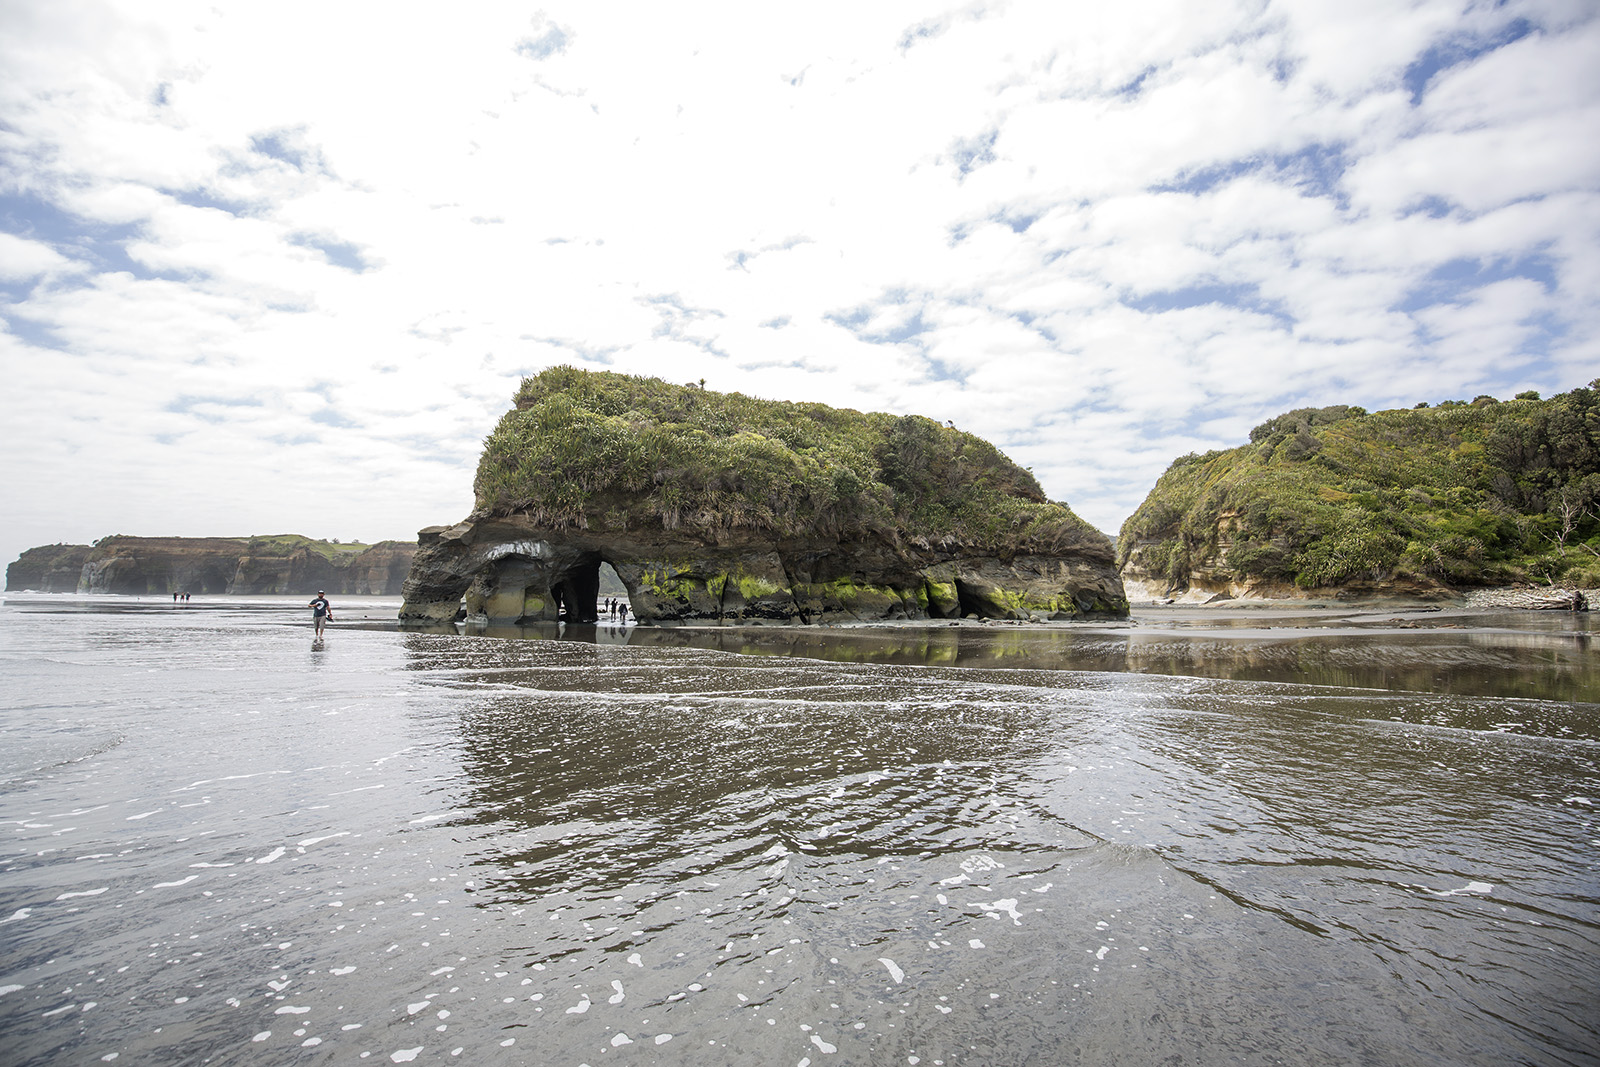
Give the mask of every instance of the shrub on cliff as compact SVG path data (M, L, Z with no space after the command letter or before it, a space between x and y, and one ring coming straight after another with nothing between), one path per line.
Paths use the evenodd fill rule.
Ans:
M1600 386L1600 381L1545 400L1525 394L1508 403L1481 396L1480 401L1371 413L1345 406L1292 411L1255 427L1249 445L1176 461L1119 533L1119 565L1138 549L1142 568L1181 588L1199 560L1220 566L1239 580L1280 579L1307 587L1336 585L1365 578L1412 577L1459 585L1528 580L1586 583L1600 579ZM1224 537L1230 546L1218 559Z
M557 366L522 382L515 405L486 440L474 485L480 515L521 513L539 525L620 528L753 529L779 536L822 533L843 538L868 533L926 543L998 550L1093 550L1105 540L1063 504L1048 502L1034 477L982 439L921 417L859 412L816 404L770 401L634 376Z

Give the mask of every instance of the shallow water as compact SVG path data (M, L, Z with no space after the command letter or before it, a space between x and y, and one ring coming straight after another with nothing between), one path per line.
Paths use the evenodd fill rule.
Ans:
M1274 678L1178 676L1101 667L1152 629L1014 641L961 629L951 667L941 637L868 633L818 639L780 631L573 630L589 640L517 640L355 628L394 604L350 598L320 651L292 601L221 601L162 611L156 602L18 598L0 609L0 823L0 1061L8 1064L324 1062L924 1064L1190 1063L1565 1064L1600 1062L1600 883L1595 818L1600 705L1499 693L1553 674L1592 699L1586 656L1546 660L1549 617L1493 622L1514 639L1485 642L1480 692L1431 693L1415 673L1389 687L1345 688ZM1325 619L1308 637L1349 660L1422 662L1429 639L1456 656L1472 634L1430 635ZM1180 620L1163 630L1174 643L1200 636L1220 651L1173 661L1215 667L1246 646ZM755 656L692 645L740 643Z

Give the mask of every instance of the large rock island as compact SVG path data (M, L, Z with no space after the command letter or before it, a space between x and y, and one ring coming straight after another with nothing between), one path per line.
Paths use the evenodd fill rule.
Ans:
M640 621L796 622L939 618L1070 619L1128 613L1109 538L1045 495L1033 476L983 440L921 417L868 414L821 405L766 401L650 379L559 366L524 381L515 403L486 442L475 481L476 508L457 526L425 528L404 594L401 622L419 623L467 618L481 622L595 621L600 565L610 563L627 588L633 612Z
M1437 596L1477 587L1519 584L1600 587L1600 379L1582 388L1544 400L1529 392L1504 402L1491 397L1370 413L1349 405L1291 411L1255 427L1247 445L1176 459L1119 534L1121 573L1131 596L1254 597Z
M144 537L114 535L90 545L52 545L27 550L7 568L6 590L134 594L198 593L203 594L309 594L321 589L344 595L394 595L400 592L416 549L415 544L390 540L371 545L316 540L298 535L284 535L224 538Z

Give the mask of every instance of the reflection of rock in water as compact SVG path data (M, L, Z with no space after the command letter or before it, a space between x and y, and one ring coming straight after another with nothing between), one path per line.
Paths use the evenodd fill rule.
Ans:
M472 662L499 691L462 715L462 756L473 783L472 807L486 818L527 828L525 836L497 835L499 859L519 865L504 892L541 893L603 877L610 884L669 878L716 863L755 864L778 841L788 850L827 854L842 846L859 855L953 846L998 847L1022 824L993 825L995 806L1013 803L992 795L977 796L948 767L1023 759L1039 741L1022 728L1016 707L989 708L967 691L943 705L904 704L876 678L851 679L800 661L727 661L690 651L678 662L650 656L634 670L603 646L574 642L486 642L472 650ZM416 637L414 658L422 670L461 651L430 648L432 638ZM1072 848L1090 840L1055 826L1050 834ZM473 684L472 671L456 669L451 685ZM812 811L804 825L776 811ZM909 765L916 769L885 776L884 767ZM1019 809L1015 818L1038 818Z
M1600 702L1600 668L1587 631L1511 630L1502 627L1409 629L1286 627L1278 630L1242 627L1215 631L1135 629L1040 628L962 625L843 628L701 627L646 627L550 624L478 627L467 632L507 638L556 640L640 647L702 649L750 655L866 663L1144 673L1421 692L1437 692Z

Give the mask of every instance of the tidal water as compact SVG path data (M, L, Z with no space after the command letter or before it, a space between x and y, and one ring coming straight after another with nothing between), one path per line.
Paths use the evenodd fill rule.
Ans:
M776 1065L1247 1064L1600 1064L1600 686L1589 616L1410 617L1148 614L1136 626L1037 630L969 625L839 632L592 627L505 635L394 632L394 601L345 598L320 648L296 599L204 599L180 608L153 599L11 596L0 617L0 1064L772 1064Z

